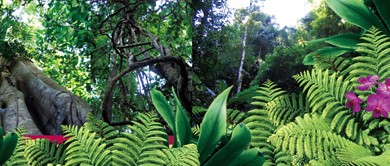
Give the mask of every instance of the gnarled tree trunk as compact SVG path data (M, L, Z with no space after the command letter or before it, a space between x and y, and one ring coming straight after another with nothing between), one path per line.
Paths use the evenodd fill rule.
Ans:
M13 60L5 66L3 66L0 81L0 106L1 126L7 131L11 131L17 127L21 127L25 128L28 134L61 134L61 125L82 125L85 121L87 112L90 112L90 106L78 97L74 95L44 74L35 64L28 60L23 60L18 58Z

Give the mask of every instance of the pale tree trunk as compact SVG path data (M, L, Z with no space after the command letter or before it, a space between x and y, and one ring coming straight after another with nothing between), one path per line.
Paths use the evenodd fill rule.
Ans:
M26 128L27 134L61 134L61 125L82 125L85 121L87 112L90 112L90 106L81 99L71 93L44 74L35 64L28 60L14 59L12 63L8 63L6 67L4 65L2 69L0 91L0 98L1 110L0 114L1 118L1 126L7 131L11 131L18 127Z
M241 56L239 69L238 72L238 78L237 82L238 84L237 88L237 92L238 94L241 90L242 84L243 75L242 77L244 63L245 57L245 53L246 43L247 35L248 23L250 18L252 5L252 0L250 0L250 5L248 11L249 18L244 21L246 21L245 24L244 32L242 42L242 52Z

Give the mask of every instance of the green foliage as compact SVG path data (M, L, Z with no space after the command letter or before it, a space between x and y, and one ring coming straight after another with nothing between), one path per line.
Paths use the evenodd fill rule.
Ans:
M202 165L223 165L234 164L232 165L241 164L248 164L253 165L262 164L264 160L262 153L255 149L246 150L251 140L251 133L248 127L244 124L235 125L231 135L227 134L227 112L226 108L227 102L227 97L232 87L230 87L217 96L208 109L202 122L200 128L197 126L192 129L192 133L188 132L189 130L185 132L192 141L197 143L198 146L199 160ZM153 96L157 110L163 114L167 114L167 111L163 109L162 105L170 106L160 92L154 89L151 94ZM175 125L178 128L179 121L185 121L189 124L188 120L185 115L179 118L181 119L176 118ZM177 118L180 113L180 103L175 94L174 95L178 107L176 114ZM176 133L175 137L179 135ZM173 111L170 113L174 114Z
M372 27L364 33L361 38L364 42L358 44L359 47L355 50L365 56L359 56L352 59L353 64L345 70L345 74L349 73L347 79L355 81L358 77L362 76L371 75L380 75L380 81L390 77L390 58L388 55L390 51L390 37L385 35L377 28Z
M55 164L59 164L63 165L66 157L64 144L60 144L57 146L56 142L51 143L49 140L45 139L38 139L34 140L26 140L26 144L25 155L27 161L26 165L40 165Z
M164 153L158 150L167 149L167 135L162 126L158 121L157 123L158 117L156 114L142 114L139 118L140 122L134 121L134 125L128 127L130 132L124 132L120 133L118 137L113 140L113 146L108 148L111 152L113 154L112 159L112 163L118 165L136 165L149 164L162 165L166 164L165 159Z
M309 52L312 48L308 47L304 47L297 45L289 47L276 47L272 54L266 56L263 62L260 63L260 66L255 78L251 84L254 85L262 83L269 79L271 80L288 91L293 92L298 92L298 86L294 80L291 76L300 72L308 69L308 67L302 64L303 56Z
M242 121L246 118L247 114L244 112L238 110L232 109L227 109L226 114L227 112L227 121L230 122L231 125L235 126L237 124L242 123Z
M3 134L3 128L0 127L0 161L0 165L3 165L12 155L16 147L18 140L19 136L15 133L7 133L4 137Z
M259 94L255 91L258 89L258 85L255 85L236 94L228 100L227 104L230 106L232 105L241 104L246 104L250 101L252 97L256 96Z
M369 2L367 3L363 0L326 0L327 5L332 9L335 13L346 21L350 23L358 26L367 32L373 25L386 34L389 34L388 29L387 23L390 22L390 15L385 6L387 5L381 4L384 2L375 1L372 6L368 6ZM308 65L313 65L314 63L313 55L319 54L321 56L325 55L334 56L339 56L347 52L353 51L361 41L357 36L360 36L360 34L343 34L339 35L321 39L316 41L324 41L335 46L327 48L327 52L321 49L310 54L306 55L305 59L303 62Z
M109 152L106 148L106 143L104 143L104 139L95 137L97 133L91 132L87 129L83 127L80 128L76 126L64 126L62 127L65 137L70 137L66 142L67 146L65 162L66 165L79 165L83 164L94 165L109 165Z
M268 137L272 135L277 127L274 124L269 117L269 112L267 109L267 104L273 100L285 94L286 92L277 87L273 82L267 80L257 91L260 95L254 97L255 101L251 103L259 108L251 110L247 113L247 118L243 122L247 125L250 130L252 134L252 138L250 144L251 147L255 147L259 148L262 153L263 153L266 160L264 165L271 165L275 163L281 164L284 163L289 163L290 157L279 151L274 149L276 148L267 142Z
M185 145L190 143L191 139L191 133L192 135L191 129L188 118L181 105L180 101L176 95L173 88L172 89L173 94L174 92L174 97L176 105L176 113L174 113L172 108L171 106L167 101L161 92L155 89L151 90L152 101L155 106L157 110L172 130L173 131L174 139L174 143L173 147L181 147Z
M303 93L302 93L298 95L294 93L290 95L282 95L279 97L267 103L268 116L270 120L274 123L275 126L279 126L284 125L294 120L297 116L301 116L305 113L306 113L310 112L309 103L306 99Z
M198 150L200 154L200 163L204 163L209 156L214 150L217 146L220 140L226 133L226 112L227 98L230 91L232 87L230 87L220 94L212 103L208 109L205 115L202 123L200 127L200 134L198 142Z
M343 77L339 77L336 73L329 75L329 71L327 70L324 72L320 70L312 70L312 72L306 71L294 76L294 78L301 84L299 85L303 87L303 91L307 93L308 100L310 103L311 111L320 113L321 114L324 110L324 116L333 116L327 114L331 114L333 113L328 111L339 110L345 110L344 104L346 100L343 95L352 89L349 81L345 81ZM335 104L329 104L333 102Z
M195 166L199 166L200 164L199 159L199 155L197 150L197 146L194 144L187 144L189 145L184 145L184 146L180 148L164 149L162 151L165 155L169 161L166 161L166 163L169 163L168 166L180 165Z
M326 120L322 119L319 115L314 113L313 115L305 114L303 118L299 117L294 121L280 128L268 139L276 148L280 148L284 151L290 153L290 155L297 155L300 157L306 157L309 159L318 159L325 160L337 157L334 155L337 149L343 148L352 143L352 142L345 138L333 132Z
M199 165L199 156L196 145L191 144L178 148L168 149L167 135L165 130L162 125L158 122L158 116L154 113L145 113L138 116L137 121L133 121L133 125L128 126L127 130L119 133L106 123L100 120L93 118L92 115L88 115L88 121L83 127L71 126L63 126L63 131L69 139L64 143L58 145L55 143L51 143L47 140L43 139L32 140L22 137L19 141L15 152L11 158L7 161L6 165L46 165L50 164L71 165L160 165L175 165L185 163L189 165Z

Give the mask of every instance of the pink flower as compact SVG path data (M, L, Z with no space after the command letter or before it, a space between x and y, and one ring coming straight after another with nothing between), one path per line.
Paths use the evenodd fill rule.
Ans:
M367 107L364 109L369 112L373 112L373 116L377 118L378 118L382 115L383 117L388 118L388 113L390 110L390 99L385 97L384 95L374 94L372 94L368 96L367 103Z
M377 93L378 95L382 95L386 98L390 98L390 78L389 78L385 80L385 84L381 83L383 82L378 82L378 86L379 85L377 89Z
M357 95L353 92L352 91L348 92L345 96L348 100L348 103L347 101L346 106L348 108L352 108L353 112L355 113L360 112L361 108L360 104L362 103L362 100L356 96Z
M362 85L355 87L362 91L364 91L368 89L372 86L374 86L376 82L379 78L380 77L376 75L372 76L368 75L365 79L365 77L359 77L357 81Z

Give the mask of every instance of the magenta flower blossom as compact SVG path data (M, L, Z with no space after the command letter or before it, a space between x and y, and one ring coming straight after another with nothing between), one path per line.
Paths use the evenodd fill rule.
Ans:
M376 75L372 76L368 75L367 77L359 77L357 81L362 85L357 86L356 88L357 88L362 91L364 91L368 89L372 86L374 86L376 82L379 78L380 77Z
M348 92L345 96L348 100L346 104L347 109L348 108L352 108L352 111L355 113L360 112L361 108L360 104L362 103L362 100L356 96L357 95L353 92L352 91Z
M369 112L374 112L372 113L374 117L378 118L382 115L383 117L388 118L388 113L390 110L390 99L385 97L384 95L374 94L372 94L368 96L367 103L367 107L364 109Z
M378 82L378 86L379 85L377 89L377 93L378 95L382 95L386 98L390 98L390 78L389 78L385 80L385 84L381 83L383 82Z

